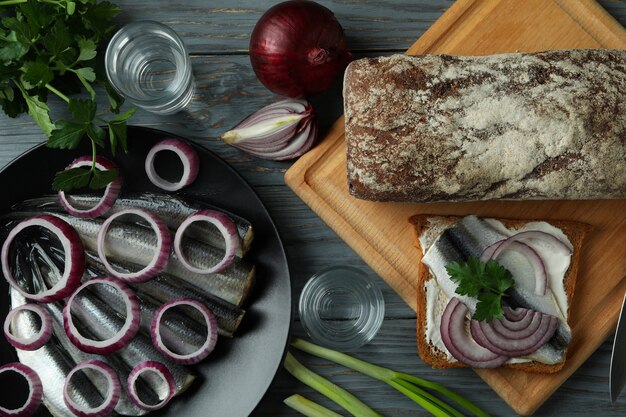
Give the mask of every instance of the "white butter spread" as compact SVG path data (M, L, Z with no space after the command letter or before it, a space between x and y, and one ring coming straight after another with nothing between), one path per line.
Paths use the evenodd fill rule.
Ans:
M567 322L568 303L564 283L564 278L571 262L571 255L559 250L555 250L549 243L535 239L526 239L523 241L537 251L543 260L548 278L548 294L544 297L547 301L543 312L547 314L557 314L563 322ZM435 280L429 280L425 283L426 305L426 341L445 354L448 361L453 362L457 361L446 348L441 338L440 330L441 318L446 305L452 295L441 286L448 286L452 282L444 268L428 265ZM534 294L535 275L528 261L522 256L511 250L503 252L497 260L514 275L516 286L520 291ZM531 222L518 229L508 229L500 221L493 219L483 219L501 234L509 236L519 232L533 230L546 232L555 236L572 248L572 244L564 233L559 229L545 222ZM532 359L548 363L555 363L547 359L543 361L541 355L531 355L531 359L523 358L513 358L506 363L520 363L527 362ZM419 239L425 255L435 240L431 234L425 239ZM430 224L440 233L452 224L446 221L446 224Z

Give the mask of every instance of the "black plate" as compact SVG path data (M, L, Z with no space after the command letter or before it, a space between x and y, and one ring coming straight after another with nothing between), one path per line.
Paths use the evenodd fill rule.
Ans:
M288 338L292 317L291 294L288 265L280 238L271 217L254 191L235 170L213 153L199 146L195 146L201 161L200 175L192 185L181 191L180 195L211 203L248 219L254 227L255 237L251 250L247 256L258 266L257 282L250 298L244 306L247 311L238 336L233 339L220 338L215 351L203 362L195 367L200 377L185 394L175 399L165 408L149 415L162 416L203 416L244 417L251 413L265 393L282 362ZM75 156L90 154L90 148L85 144L73 152L53 150L40 144L14 160L0 172L2 195L0 199L0 213L8 210L13 203L53 192L50 187L54 173L68 165ZM144 171L144 159L151 146L161 139L175 136L161 131L131 126L128 133L130 150L128 154L119 153L115 158L103 151L99 152L117 162L124 179L124 190L162 192L150 183ZM8 286L5 280L0 280L0 323L4 322L8 309ZM1 336L0 355L2 364L18 360L15 351ZM43 406L38 415L50 415ZM10 395L6 386L2 395Z

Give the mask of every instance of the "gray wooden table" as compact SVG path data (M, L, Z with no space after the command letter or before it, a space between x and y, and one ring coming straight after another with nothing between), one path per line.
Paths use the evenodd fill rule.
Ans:
M139 110L131 123L164 130L194 139L219 155L238 170L257 191L275 220L284 241L291 270L294 295L298 295L307 279L316 272L333 264L349 264L374 274L362 260L319 219L284 183L283 177L290 164L264 161L252 158L219 142L218 136L250 113L276 99L256 79L250 66L247 51L249 36L257 20L277 0L157 0L116 0L125 11L118 20L122 23L143 19L158 20L174 28L184 39L192 55L194 71L199 88L195 99L206 105L206 126L195 126L179 116L158 117ZM391 54L405 51L451 4L453 0L318 0L334 12L346 31L348 47L356 57ZM422 363L416 353L415 330L415 314L382 280L377 279L386 299L386 317L381 330L373 342L355 352L356 356L380 365L446 384L494 415L511 416L516 414L471 370L434 370ZM612 336L590 358L537 412L536 416L626 416L626 394L614 405L609 404L608 376ZM414 404L383 384L345 369L306 355L297 355L307 366L349 390L383 415L391 417L428 415ZM0 167L45 138L28 116L12 120L0 114ZM289 416L297 415L282 404L282 400L293 393L300 393L339 412L338 407L280 370L268 392L253 416ZM341 91L338 87L313 100L319 114L322 135L342 112ZM601 0L601 4L622 23L626 25L626 4L621 1ZM305 336L297 316L293 328L293 336ZM58 111L61 103L54 103L51 107ZM99 108L107 108L102 101Z

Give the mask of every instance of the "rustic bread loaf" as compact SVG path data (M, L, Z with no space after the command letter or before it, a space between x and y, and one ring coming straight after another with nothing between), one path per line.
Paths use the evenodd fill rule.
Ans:
M366 200L423 202L498 199L595 199L626 198L626 51L597 49L519 53L478 57L431 55L413 57L402 55L353 61L347 68L344 83L345 124L349 189L352 195Z
M412 226L414 238L414 244L418 251L420 261L418 266L417 299L417 321L416 319L418 353L424 362L435 368L443 368L466 367L462 362L448 360L446 354L430 343L427 339L426 333L427 317L430 312L427 311L427 287L426 283L430 280L435 279L428 267L421 262L422 258L429 248L421 246L424 241L427 246L432 244L443 231L461 218L457 216L441 216L426 214L421 214L410 217L409 222ZM547 223L558 228L568 237L574 249L569 267L564 277L564 286L567 296L568 305L571 305L573 300L581 255L581 248L586 235L591 232L591 226L580 222L556 220L551 220ZM554 373L563 368L567 355L563 361L555 364L546 364L534 361L522 363L511 363L503 366L538 373ZM522 220L498 219L506 228L517 229L535 220ZM567 318L569 321L570 309Z

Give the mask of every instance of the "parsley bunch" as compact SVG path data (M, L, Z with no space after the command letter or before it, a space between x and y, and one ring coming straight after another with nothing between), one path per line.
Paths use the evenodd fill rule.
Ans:
M485 263L475 257L471 257L465 262L452 262L445 266L451 280L458 284L456 291L459 294L477 298L478 302L473 318L482 321L490 321L494 319L503 317L503 312L501 300L507 290L515 284L511 272L494 260L489 260Z
M117 177L115 170L101 172L95 169L96 147L105 148L107 141L107 133L99 124L108 125L108 141L114 154L118 145L126 152L127 148L126 122L135 112L135 107L120 114L123 98L116 93L108 82L105 74L102 48L116 28L111 19L122 11L109 1L82 0L0 0L0 56L0 106L9 117L16 117L26 111L41 128L48 138L47 145L52 148L74 149L86 135L91 142L94 162L90 169L79 168L58 172L52 185L55 190L67 190L89 186L94 189L103 187ZM52 121L47 101L51 93L66 102L72 119ZM103 85L110 104L110 110L117 115L108 121L97 115L96 93L94 85ZM89 98L70 98L69 96L83 92L88 93Z

